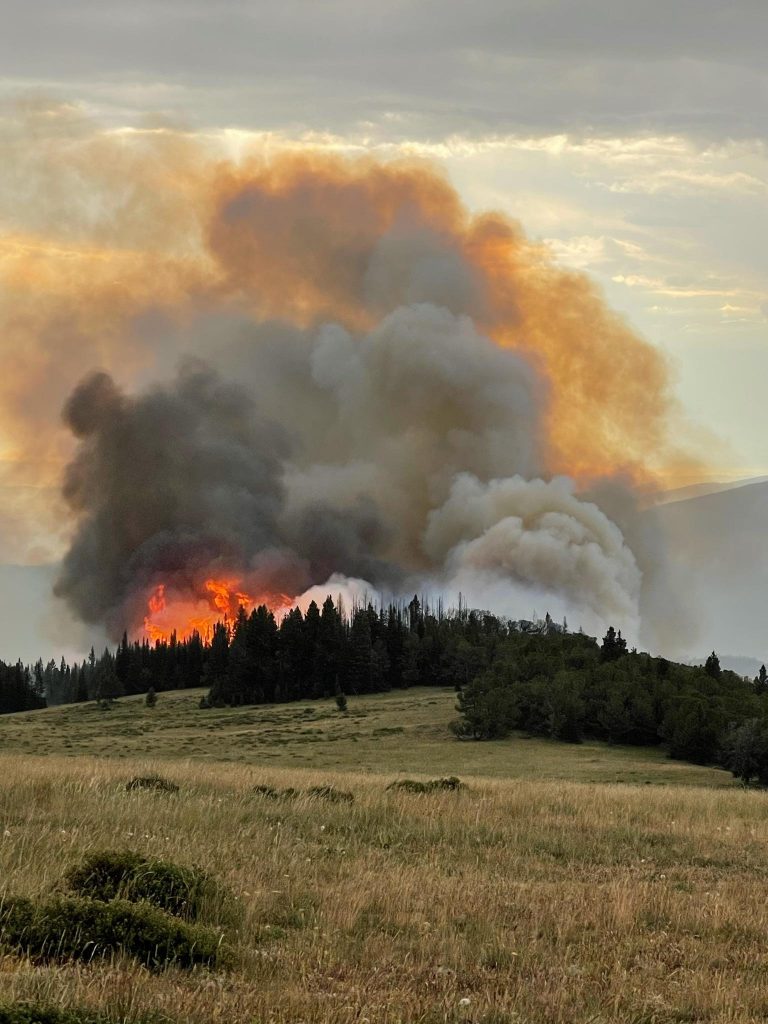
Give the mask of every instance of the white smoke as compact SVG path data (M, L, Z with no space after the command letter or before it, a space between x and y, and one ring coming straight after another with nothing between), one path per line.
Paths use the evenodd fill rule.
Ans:
M367 607L369 603L376 607L380 607L382 596L372 584L361 579L347 577L335 572L324 583L313 586L300 595L291 603L291 607L297 607L305 614L313 600L320 609L328 596L332 598L337 607L341 607L348 614L356 608Z
M466 473L455 478L448 501L430 514L423 545L433 562L443 564L448 578L474 591L483 579L494 591L497 604L500 585L508 584L518 597L523 587L533 594L559 596L574 612L611 619L626 630L636 633L639 625L638 608L642 579L635 557L625 543L620 529L594 504L577 498L571 481L565 478L526 480L519 476L485 483Z

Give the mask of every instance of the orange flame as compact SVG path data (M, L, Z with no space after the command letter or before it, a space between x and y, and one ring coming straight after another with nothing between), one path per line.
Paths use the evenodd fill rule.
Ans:
M208 578L204 584L204 593L168 598L166 584L161 583L156 586L147 599L147 612L143 621L143 633L152 642L168 642L174 635L179 639L187 639L196 633L205 639L211 636L215 624L221 621L232 623L243 608L247 614L259 605L266 605L272 612L290 605L291 597L282 593L261 592L254 594L247 593L239 580Z

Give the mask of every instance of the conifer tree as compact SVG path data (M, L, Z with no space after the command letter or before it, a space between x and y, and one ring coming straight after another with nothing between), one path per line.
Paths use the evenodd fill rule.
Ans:
M372 691L373 671L372 657L373 651L369 618L366 610L358 609L354 614L350 634L349 658L347 678L349 687L353 693L368 693Z
M706 660L704 670L712 679L719 680L721 677L721 668L718 656L713 650Z

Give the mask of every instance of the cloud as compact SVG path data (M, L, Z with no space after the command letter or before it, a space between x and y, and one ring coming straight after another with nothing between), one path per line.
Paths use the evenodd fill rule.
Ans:
M446 7L434 0L407 6L342 0L319 4L304 0L254 6L237 1L166 0L162 3L134 3L42 0L31 7L15 1L0 42L0 57L6 83L60 89L118 114L136 110L193 115L197 124L253 125L256 110L262 127L343 131L371 126L388 135L425 140L460 130L473 135L522 127L563 130L579 125L616 130L660 127L725 136L764 134L766 126L764 40L768 34L768 12L760 0L740 0L726 7L709 0L650 1L642 6L589 0L583 3L488 0Z

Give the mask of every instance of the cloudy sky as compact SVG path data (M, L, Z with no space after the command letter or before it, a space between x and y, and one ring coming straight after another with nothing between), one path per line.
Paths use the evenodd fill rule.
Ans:
M725 478L768 473L768 427L764 383L768 377L768 149L768 75L764 47L768 32L768 6L761 0L738 0L728 5L712 0L653 0L642 5L594 0L504 0L393 2L284 0L280 4L224 0L139 0L130 4L108 0L7 2L0 44L1 87L5 95L38 94L76 104L113 127L159 121L209 133L228 129L231 143L253 132L387 153L402 148L440 160L473 208L498 207L521 220L529 234L549 242L563 263L588 271L603 285L611 304L674 360L681 399L694 420L712 432L718 473Z

